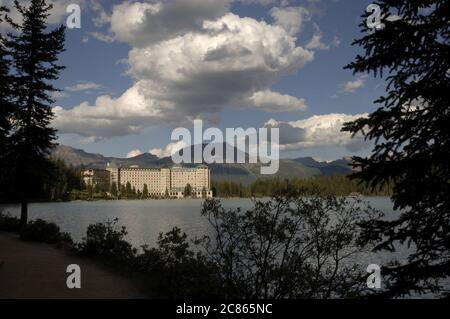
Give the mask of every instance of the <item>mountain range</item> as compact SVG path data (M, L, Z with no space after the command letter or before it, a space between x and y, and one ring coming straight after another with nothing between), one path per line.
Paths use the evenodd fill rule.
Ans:
M52 153L52 157L60 159L64 161L68 164L76 167L95 168L104 168L109 164L123 167L136 166L144 168L170 166L174 164L170 157L159 158L155 155L149 153L145 153L131 158L124 158L108 157L98 154L88 153L80 149L76 149L65 145L58 145ZM350 165L352 160L346 158L330 162L320 162L311 157L302 157L294 159L281 159L279 171L275 176L286 178L305 178L324 175L349 174L352 170ZM206 164L211 170L214 180L231 180L237 182L248 183L262 177L267 177L267 175L261 175L260 170L261 164Z

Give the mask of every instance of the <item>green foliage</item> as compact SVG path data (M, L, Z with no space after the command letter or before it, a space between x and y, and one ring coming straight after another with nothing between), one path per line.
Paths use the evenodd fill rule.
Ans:
M193 190L191 185L189 184L188 183L185 187L184 192L184 197L191 197L193 193Z
M442 284L450 278L450 134L449 126L450 120L450 84L449 77L450 61L449 57L450 45L450 2L437 0L420 1L398 0L379 0L379 4L382 12L384 29L372 32L361 22L361 30L365 35L353 43L364 49L364 55L359 55L346 67L356 73L367 73L382 77L386 74L386 94L375 101L381 106L367 117L347 124L344 129L354 134L362 133L366 138L375 141L375 146L370 157L353 159L360 171L354 176L372 186L394 181L392 198L396 209L403 210L394 221L374 221L365 225L364 241L377 243L377 250L395 251L395 247L406 244L415 248L404 265L394 262L383 270L389 290L388 296L403 296L413 293L444 292ZM393 15L400 18L390 19Z
M130 200L137 199L144 199L148 198L148 186L147 189L145 184L144 187L143 191L147 190L147 196L145 196L138 190L133 186L132 188L131 183L127 182L126 185L121 185L120 188L120 199L126 199ZM104 199L108 198L105 193L104 195Z
M121 199L125 197L126 199L126 189L124 185L120 185L120 197Z
M130 198L133 194L132 188L130 183L128 182L127 182L125 190L125 196L127 196L127 198Z
M358 265L352 264L352 258L365 250L356 244L360 233L359 223L374 218L377 213L359 200L319 196L308 198L296 195L276 198L270 201L256 201L253 208L243 213L240 209L225 211L218 200L205 200L202 214L207 217L213 227L214 238L206 237L194 242L196 248L192 249L185 233L178 228L159 236L156 248L143 247L143 253L138 253L125 239L126 229L117 227L117 221L89 226L86 239L76 247L80 254L102 259L112 265L126 270L144 284L151 297L166 298L339 298L357 297L366 292L365 277Z
M111 187L110 192L111 194L115 199L118 195L118 187L116 182L112 182L111 185Z
M92 194L89 194L89 192L85 190L84 191L76 190L71 190L69 194L69 200L72 201L78 200L87 201L92 200Z
M0 231L13 232L20 232L22 240L27 241L39 242L51 244L61 244L65 243L70 245L74 243L73 242L69 234L61 232L59 227L54 223L49 222L39 219L28 222L25 228L21 230L20 219L7 214L0 213Z
M4 214L3 212L0 212L0 231L11 232L18 232L20 229L20 223L19 219L8 214Z
M333 197L307 197L295 195L275 198L269 201L255 201L253 209L244 212L239 209L233 210L225 210L219 201L215 199L205 201L202 214L207 217L214 230L214 238L205 237L204 241L208 257L222 283L221 293L228 298L272 299L285 298L345 298L359 296L366 289L364 276L357 264L352 263L352 258L365 250L357 245L358 236L361 230L358 224L376 217L378 213L360 201Z
M136 269L144 274L147 288L156 297L185 298L212 298L220 296L218 279L209 263L201 253L194 253L190 248L186 234L181 232L176 226L173 230L165 234L160 234L158 240L158 248L153 248L143 247L144 252L137 257L136 262Z
M12 125L8 139L7 161L11 164L8 168L9 175L8 184L10 191L7 195L8 199L21 202L22 206L21 215L21 226L26 227L28 215L28 203L32 196L34 190L39 188L50 174L52 166L47 158L55 144L55 130L50 126L53 117L51 93L57 91L51 82L58 79L60 72L64 67L57 64L59 54L64 51L65 28L62 26L54 30L48 30L46 22L52 7L43 0L32 0L29 6L22 6L18 1L14 1L14 5L21 16L19 25L8 19L9 24L17 31L9 34L4 44L11 59L12 76L10 81L13 110L11 115Z
M142 195L144 199L147 199L149 196L148 188L147 184L144 184L143 190L143 194Z
M86 199L75 196L76 194L80 193L82 188L83 189L80 169L68 166L61 160L53 159L49 159L47 162L47 175L41 179L41 184L34 184L29 190L29 199L35 201L62 201L78 199ZM15 189L11 187L8 193L0 194L0 202L5 202L9 203L14 202L19 199L13 194L10 193Z
M86 186L86 191L89 199L92 200L94 197L94 188L93 186L89 184L89 185Z
M63 243L72 244L73 242L69 234L60 232L60 228L54 223L48 222L41 219L37 219L29 222L25 228L21 232L21 239L27 241L41 242L51 244L58 244Z
M86 256L101 258L113 264L120 266L131 265L137 252L137 250L129 243L124 239L127 234L125 227L117 227L118 218L104 224L102 223L97 223L89 226L87 230L87 235L82 242L76 245L76 248L79 253Z
M10 178L9 174L10 170L9 168L11 163L9 162L7 157L8 151L8 138L11 132L11 117L13 108L12 101L12 93L10 69L10 62L8 59L8 52L5 46L4 38L0 33L0 168L0 200L6 196L8 188L8 181ZM3 23L3 14L7 12L6 8L0 5L0 23Z
M31 198L35 200L56 201L64 201L70 199L70 192L76 190L81 190L83 185L82 184L81 173L80 169L75 168L72 166L67 166L64 161L57 159L51 159L51 170L48 177L44 181L41 188L34 190L31 194Z
M344 175L336 175L332 176L319 176L305 179L293 178L261 178L248 185L227 181L218 182L213 180L212 187L215 192L215 196L224 198L231 197L238 197L242 198L255 197L268 197L279 196L300 190L306 194L315 194L319 192L324 195L341 196L347 196L353 193L359 193L366 196L389 196L391 193L392 185L389 183L381 187L377 187L373 189L369 186L364 184L357 180L351 179Z
M111 222L94 224L88 227L87 235L80 244L76 244L76 251L81 255L99 259L121 270L126 270L129 274L133 273L144 283L149 294L154 297L164 297L177 298L188 297L211 298L214 291L217 296L214 283L214 276L204 257L200 253L196 254L191 251L185 234L181 234L181 229L175 228L165 235L160 234L158 241L158 248L143 247L143 253L138 254L136 249L124 239L127 234L125 227L118 227L116 219Z

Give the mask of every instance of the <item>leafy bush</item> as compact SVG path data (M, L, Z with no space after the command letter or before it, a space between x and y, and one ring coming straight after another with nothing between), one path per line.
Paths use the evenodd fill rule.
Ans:
M7 214L0 213L0 231L20 233L22 240L27 241L41 242L45 243L54 244L73 244L73 241L68 233L64 233L60 232L60 228L56 224L39 219L32 221L28 222L27 226L21 232L20 225L20 219Z
M165 234L160 234L158 241L158 248L149 249L144 246L144 252L136 257L136 270L145 274L145 282L147 289L158 297L181 298L212 298L220 296L219 281L211 265L203 254L199 253L194 253L190 248L186 234L181 232L176 226L173 230Z
M215 232L215 236L212 240L206 236L204 241L209 261L214 265L223 287L223 297L232 298L269 299L286 298L344 298L357 296L363 293L365 281L361 268L351 262L351 258L362 251L357 242L361 230L358 225L365 220L374 218L377 213L359 201L333 197L320 197L286 196L267 201L255 201L254 208L245 212L239 210L225 210L218 199L205 201L202 214L208 218Z
M79 254L92 257L99 257L118 266L127 267L132 267L137 251L133 246L124 239L127 234L126 228L124 227L117 228L118 219L117 218L112 221L109 221L104 224L102 223L98 223L88 226L86 238L83 238L83 242L75 246Z
M27 241L41 242L50 244L54 244L67 243L72 244L73 242L69 234L60 232L60 228L54 223L48 222L41 219L37 219L28 223L26 227L21 233L21 239Z
M75 245L76 251L81 255L100 259L120 270L126 270L128 275L138 277L150 295L156 297L176 298L189 297L205 298L212 297L213 291L218 295L218 289L214 289L214 274L205 257L199 253L191 252L186 234L182 233L178 227L167 233L159 235L158 248L149 248L145 245L141 254L125 240L127 234L126 227L118 227L118 219L104 223L98 223L88 226L87 235L80 244Z
M13 232L18 232L20 229L20 221L19 219L8 214L3 214L5 213L0 212L0 231Z

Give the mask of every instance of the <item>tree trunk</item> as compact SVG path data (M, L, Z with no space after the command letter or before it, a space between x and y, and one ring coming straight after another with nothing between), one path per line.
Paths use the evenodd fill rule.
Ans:
M20 225L20 229L22 230L26 227L28 219L28 203L26 200L22 200L21 205L21 210Z

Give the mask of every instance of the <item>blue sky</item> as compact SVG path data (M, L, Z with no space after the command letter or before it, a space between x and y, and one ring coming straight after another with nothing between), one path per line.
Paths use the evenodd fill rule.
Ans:
M189 127L189 122L193 117L209 119L209 124L224 129L228 127L263 127L271 120L281 128L281 134L291 134L283 150L283 157L312 156L324 160L331 160L354 154L368 154L371 146L357 137L353 140L339 132L338 127L343 120L374 111L376 106L371 102L383 94L384 82L371 76L355 75L342 68L355 57L359 49L350 45L353 40L361 35L359 31L360 16L371 2L358 0L244 1L218 0L198 10L176 9L181 0L141 1L126 2L122 1L81 0L82 29L67 29L66 52L61 55L61 61L66 67L56 85L65 91L56 99L58 117L55 126L60 130L59 143L110 156L124 157L131 151L136 154L154 149L163 155L170 140L171 129L180 126ZM223 70L219 64L206 67L205 62L196 60L197 54L195 46L189 48L189 41L203 41L207 47L208 37L221 44L222 53L237 55L235 58L226 57ZM183 65L177 72L185 72L193 81L156 74L164 73L170 62L170 52L181 48L185 51L176 53L173 63ZM215 28L221 23L235 26L242 40L235 42L226 29L218 31L202 27L204 21L213 21ZM227 71L226 62L233 68L239 68L240 61L259 61L264 65L257 64L247 72L236 69L236 88ZM145 97L125 93L136 86ZM299 55L292 56L288 48L303 48ZM229 96L218 97L223 90L229 90ZM180 87L182 91L181 99L173 90ZM98 102L97 97L110 96L102 102ZM247 28L256 28L246 37ZM65 14L59 12L61 22L65 20ZM262 44L267 52L257 52ZM294 21L297 17L303 21L300 25ZM244 56L243 51L252 56L249 60ZM186 17L176 16L186 10ZM205 83L211 86L208 93ZM114 111L107 109L114 104ZM160 27L162 31L155 30L155 26ZM213 106L208 106L209 97ZM165 63L158 61L169 58ZM275 70L270 69L272 61Z

